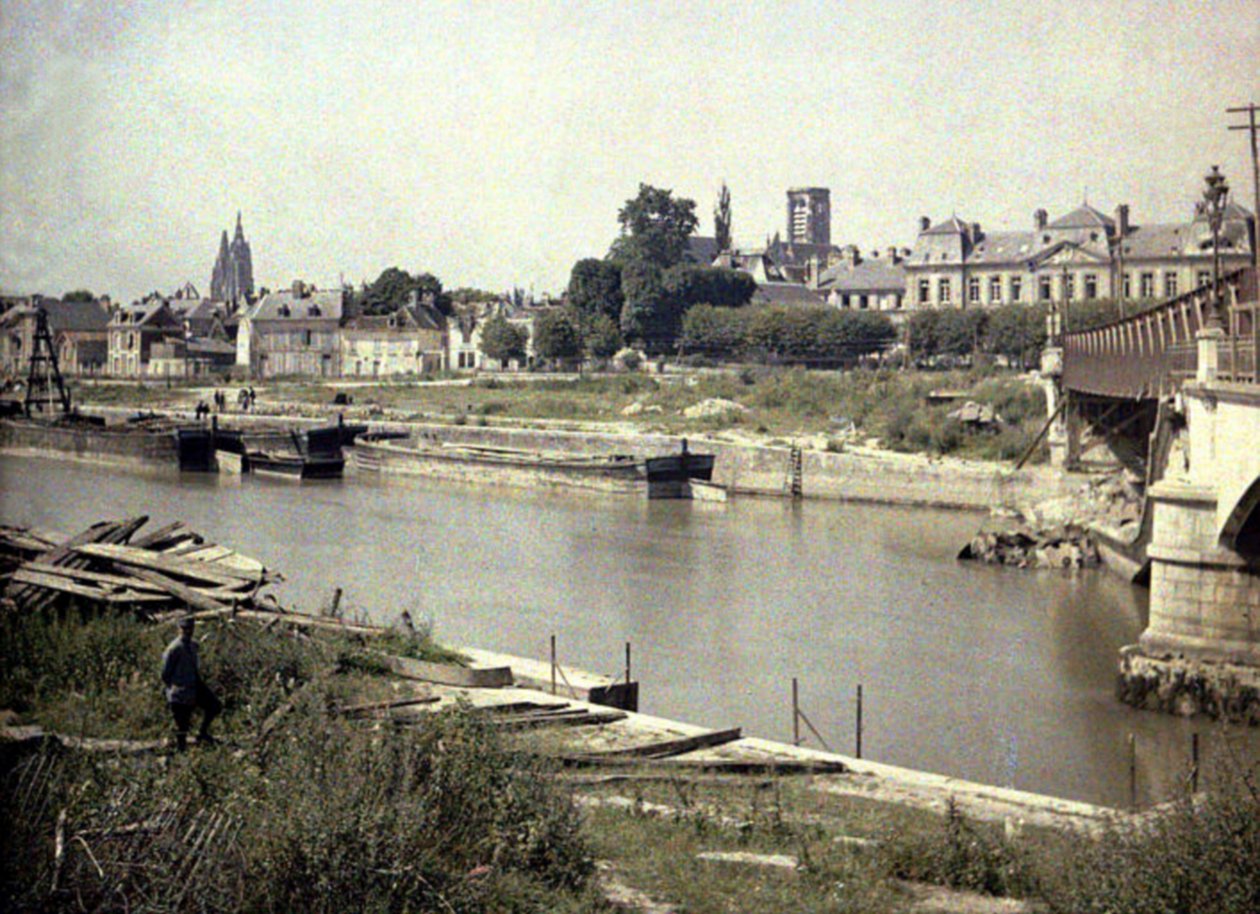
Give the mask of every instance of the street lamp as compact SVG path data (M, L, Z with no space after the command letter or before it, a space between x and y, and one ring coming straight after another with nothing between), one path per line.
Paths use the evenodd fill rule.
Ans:
M1212 308L1208 324L1212 328L1223 328L1225 322L1223 312L1223 298L1220 287L1220 232L1228 202L1229 188L1225 176L1221 174L1217 165L1213 165L1204 180L1207 186L1203 193L1203 199L1197 206L1198 213L1206 219L1212 235L1213 279L1213 287Z

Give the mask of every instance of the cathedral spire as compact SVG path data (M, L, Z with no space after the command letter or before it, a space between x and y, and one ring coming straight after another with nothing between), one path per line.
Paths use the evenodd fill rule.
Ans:
M241 211L238 209L236 221L235 239L243 239L243 233Z

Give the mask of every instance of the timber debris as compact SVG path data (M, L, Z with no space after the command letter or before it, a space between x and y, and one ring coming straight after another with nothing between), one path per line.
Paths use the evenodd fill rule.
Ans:
M0 574L4 575L5 595L22 613L73 607L96 610L117 609L133 611L146 618L161 619L165 614L193 609L210 613L224 613L261 606L261 589L282 578L258 561L212 542L179 522L139 534L149 518L142 516L116 521L100 522L60 543L26 529L0 527Z

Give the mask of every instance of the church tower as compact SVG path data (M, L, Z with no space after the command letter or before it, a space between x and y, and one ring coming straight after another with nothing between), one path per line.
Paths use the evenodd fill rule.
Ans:
M234 235L229 244L227 231L222 232L219 252L212 273L210 293L212 299L239 305L254 294L251 248L244 235L240 211L238 211Z
M787 190L787 226L789 243L802 243L824 245L830 245L831 214L829 189L820 187L798 187Z

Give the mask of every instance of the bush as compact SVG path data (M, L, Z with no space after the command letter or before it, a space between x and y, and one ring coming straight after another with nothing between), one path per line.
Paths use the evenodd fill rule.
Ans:
M993 895L1022 897L1033 893L1039 887L1028 857L1022 848L990 828L983 827L964 819L951 798L944 820L938 830L924 833L889 833L880 841L878 853L881 866L890 877L931 883Z
M1250 914L1260 909L1260 763L1250 760L1244 762L1228 762L1212 771L1208 791L1193 798L1185 796L1168 811L1134 827L1113 826L1096 839L1065 842L1060 852L1042 867L1043 895L1054 914L1145 914L1156 910L1189 914Z

